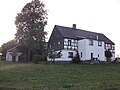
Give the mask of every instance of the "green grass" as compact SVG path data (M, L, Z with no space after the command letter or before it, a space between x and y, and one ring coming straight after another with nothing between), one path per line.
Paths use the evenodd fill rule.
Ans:
M18 89L23 90L21 89L34 90L32 89L37 90L102 90L110 88L120 88L120 64L100 64L96 65L78 64L40 64L34 65L36 64L32 64L28 65L24 65L23 67L19 67L7 69L0 70L0 89L6 89L4 90L11 88ZM12 65L14 65L13 63ZM18 65L20 65L19 63Z

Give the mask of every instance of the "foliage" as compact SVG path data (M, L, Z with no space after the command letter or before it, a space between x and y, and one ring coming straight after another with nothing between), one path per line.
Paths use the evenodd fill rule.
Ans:
M45 51L40 55L37 54L33 55L33 59L32 59L35 64L36 62L36 64L40 62L38 61L46 61L47 64L47 59L48 53L49 52Z
M49 59L50 57L52 62L53 61L54 64L55 58L61 58L62 54L61 53L62 51L57 52L55 51L51 51L49 55Z
M48 51L44 51L42 54L42 60L47 62Z
M76 55L74 57L73 56L72 63L79 63L80 61L80 59L78 51L77 51Z
M8 42L3 44L1 47L1 52L3 57L7 56L6 55L7 50L8 50L14 47L16 44L15 40L12 40L8 41Z
M110 50L108 49L109 50L105 51L105 56L107 60L107 61L111 61L112 54Z
M17 65L22 66L21 64L17 64L16 67L13 68L12 66L16 66L12 63L11 65L12 69L0 70L0 89L3 90L12 90L11 88L13 88L13 90L102 90L113 88L119 88L120 90L120 65L118 64L100 64L96 65L80 64L42 64L34 65L34 64L23 66L25 67L17 67L19 66ZM2 68L1 66L0 68ZM8 67L8 64L7 65Z
M38 54L34 55L33 56L33 62L36 64L38 64L40 60L42 60L43 59L41 55L36 55Z
M31 2L26 4L23 8L21 12L17 14L16 18L15 23L17 29L16 38L17 39L19 43L21 43L27 47L28 49L28 59L30 59L30 50L33 50L40 49L42 53L43 49L44 51L43 45L44 47L45 35L48 33L44 31L45 25L47 25L47 10L44 10L45 5L40 1L38 0L34 0Z

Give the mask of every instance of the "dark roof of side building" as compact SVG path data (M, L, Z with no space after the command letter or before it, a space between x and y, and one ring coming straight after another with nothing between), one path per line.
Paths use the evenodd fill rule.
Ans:
M81 38L92 39L102 41L103 41L108 44L114 44L111 40L107 38L104 34L100 33L93 32L80 29L78 29L71 27L73 28L61 26L57 25L55 25L54 29L57 28L63 36L63 37L67 38L76 39L83 39Z

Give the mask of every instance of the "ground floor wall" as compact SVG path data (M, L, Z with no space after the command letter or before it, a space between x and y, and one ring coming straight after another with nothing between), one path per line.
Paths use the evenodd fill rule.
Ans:
M15 62L18 62L19 56L23 53L18 52L17 54L16 52L16 56L12 56L11 52L7 52L6 57L6 61L10 61L10 62L14 61L13 58L15 59Z
M91 57L96 58L98 59L96 60L103 61L107 61L105 55L105 50L102 50L98 49L97 51L93 49L90 49L86 50L86 53L83 49L79 50L81 49L78 50L79 56L81 61L91 60ZM55 52L59 52L62 51L61 54L62 54L61 58L56 58L55 61L72 61L72 58L78 53L74 50L59 50ZM112 53L111 61L114 61L115 59L115 53ZM48 61L52 61L51 57L50 59L48 55L47 60Z
M7 52L6 57L6 61L8 61L12 62L12 57L11 52Z
M55 52L57 52L61 51L62 56L60 57L62 58L56 58L55 61L72 61L72 58L76 55L76 51L72 50L59 50ZM51 57L50 59L48 55L47 59L48 61L52 61Z

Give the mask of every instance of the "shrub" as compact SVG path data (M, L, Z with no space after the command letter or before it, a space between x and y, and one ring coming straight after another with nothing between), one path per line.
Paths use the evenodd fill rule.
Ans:
M78 51L74 57L73 56L72 63L79 63L80 62L80 58L78 53Z
M36 64L38 64L40 60L41 62L42 58L42 55L36 55L38 54L34 55L33 54L33 58L32 61Z
M108 62L112 61L111 60L112 54L110 50L108 49L109 50L105 51L105 56Z

